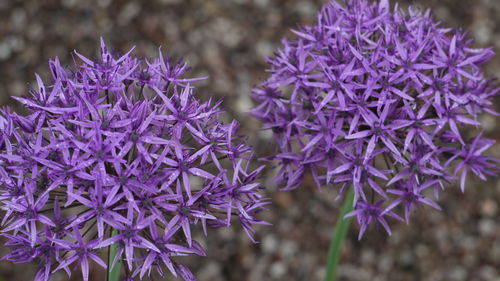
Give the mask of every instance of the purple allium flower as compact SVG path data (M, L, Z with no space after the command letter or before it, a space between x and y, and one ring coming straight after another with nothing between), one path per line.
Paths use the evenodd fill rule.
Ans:
M113 264L122 258L129 281L134 277L142 278L154 270L163 275L171 274L189 280L196 280L190 270L176 261L177 256L195 255L206 256L205 251L192 235L193 226L200 225L206 236L208 227L228 227L232 218L238 219L246 232L251 235L253 225L266 223L254 217L269 203L260 193L263 188L257 181L262 167L255 169L249 167L252 152L244 139L235 135L239 125L234 121L226 125L221 121L219 103L201 102L193 94L191 83L202 78L182 78L189 69L186 63L162 57L153 60L139 59L128 53L118 58L112 55L101 40L101 59L93 61L75 52L82 63L73 69L63 68L58 59L50 60L51 82L46 85L37 74L37 88L30 91L30 97L17 98L30 113L24 117L3 108L0 113L0 205L4 213L2 217L2 233L12 251L4 258L16 263L39 261L39 269L35 281L49 281L54 271L65 270L69 275L76 268L81 268L84 281L88 280L90 260L106 268L102 257L107 251L101 249L116 243L118 253Z
M279 170L276 179L286 190L298 187L305 173L310 172L318 186L333 185L340 187L339 195L353 187L355 210L347 216L356 216L361 227L360 238L371 224L379 223L390 233L387 217L403 220L396 213L402 206L407 223L411 212L416 206L427 205L439 209L435 202L441 190L454 179L459 178L462 192L465 188L466 176L472 172L484 180L486 175L495 175L499 161L481 154L495 142L483 138L478 117L483 113L498 115L493 109L492 98L500 93L500 89L484 76L480 66L492 58L494 54L491 48L474 49L463 31L444 28L434 19L429 10L424 12L411 7L406 13L396 7L391 11L388 1L347 0L342 4L332 1L324 6L315 25L292 31L298 36L295 40L282 39L283 46L268 60L271 76L252 92L253 97L259 104L250 112L264 123L264 129L271 129L276 140L278 153L267 158L278 163Z

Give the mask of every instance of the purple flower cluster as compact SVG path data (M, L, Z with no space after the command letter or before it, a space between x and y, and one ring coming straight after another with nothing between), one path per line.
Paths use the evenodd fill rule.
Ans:
M381 224L390 235L388 217L403 220L396 212L400 205L404 210L405 220L408 224L411 211L417 206L423 204L440 209L434 201L447 183L460 177L461 190L465 189L466 177L472 172L484 180L486 175L494 175L499 161L481 154L494 142L482 137L478 116L484 112L497 115L492 108L492 97L500 94L500 89L485 77L480 67L494 55L491 49L473 49L464 32L441 27L428 10L424 12L411 8L406 12L395 9L391 11L388 1L349 0L342 5L334 1L326 4L318 16L318 24L292 31L299 37L294 40L282 39L283 47L268 59L270 76L252 95L259 105L252 110L252 114L264 123L264 129L271 129L277 142L278 153L268 159L277 162L279 168L277 179L287 190L300 186L305 172L310 172L318 186L329 185L339 186L341 196L349 187L355 190L355 210L347 216L356 216L361 227L359 239L371 224ZM471 132L468 127L475 127L476 133Z
M127 278L148 276L153 269L163 275L169 272L186 280L196 280L190 270L175 260L177 256L206 255L201 245L193 239L192 227L202 228L206 236L208 227L228 227L233 217L238 219L249 236L253 233L252 225L266 223L254 217L268 202L260 193L262 187L257 181L262 167L255 169L248 168L252 153L241 137L236 136L238 125L235 121L225 125L220 118L219 103L201 102L193 95L191 83L205 78L182 78L189 69L186 63L163 57L161 51L158 59L150 60L135 58L130 52L118 58L110 53L101 40L101 60L93 61L75 52L81 63L74 69L63 68L58 59L49 61L52 78L51 85L45 85L37 75L38 88L31 91L28 98L15 98L25 106L30 114L22 116L3 108L0 115L0 206L3 211L2 232L12 250L5 258L15 263L39 261L39 270L34 280L47 281L56 271L63 270L70 274L76 268L81 268L84 281L89 280L89 264L91 260L105 268L108 264L100 258L108 251L100 250L115 243L118 252L114 262L124 260Z

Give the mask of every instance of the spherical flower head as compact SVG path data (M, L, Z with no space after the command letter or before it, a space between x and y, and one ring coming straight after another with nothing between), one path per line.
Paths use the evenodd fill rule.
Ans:
M109 266L101 258L112 244L117 246L117 254L111 267L120 260L124 261L128 278L142 278L154 271L166 276L170 274L190 281L196 279L190 270L176 261L176 256L207 255L200 243L193 239L193 226L200 225L206 236L208 227L229 227L234 218L240 222L246 232L251 236L253 224L265 224L255 217L268 202L260 193L263 188L257 181L262 167L255 169L250 167L251 149L237 133L238 122L223 123L220 117L220 102L200 101L194 96L192 83L204 78L184 78L189 69L186 63L163 57L161 50L159 58L151 60L137 58L128 53L119 57L112 54L101 40L100 60L91 60L76 52L76 58L82 62L73 69L63 68L58 59L50 60L51 82L47 86L37 74L37 88L32 90L29 97L16 98L30 112L26 117L10 112L8 108L2 110L0 116L0 205L4 213L2 217L2 232L12 250L5 258L16 263L38 261L40 269L34 280L47 281L57 270L65 270L69 275L74 268L81 268L84 281L89 279L89 264L91 260L103 267Z
M279 169L276 179L286 190L300 186L305 173L311 173L318 186L329 185L339 186L340 196L348 189L355 189L354 212L361 226L360 238L370 224L379 223L390 233L387 217L402 219L396 212L402 207L407 223L413 208L423 204L440 209L434 201L444 186L458 177L463 192L467 177L472 172L484 180L486 175L494 175L499 161L481 154L494 142L483 138L478 117L483 113L497 115L492 108L492 100L500 91L482 72L480 66L492 58L492 49L474 49L463 31L441 27L428 10L424 12L410 7L408 11L402 11L396 6L392 11L387 0L376 1L350 0L342 4L332 1L324 6L319 14L315 25L294 30L297 37L293 40L283 39L281 48L268 60L271 76L251 94L259 105L250 112L272 131L277 144L278 153L267 159L277 162Z

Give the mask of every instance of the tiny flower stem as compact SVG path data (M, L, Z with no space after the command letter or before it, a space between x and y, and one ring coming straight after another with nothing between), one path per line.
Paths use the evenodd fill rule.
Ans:
M345 200L342 206L341 212L333 233L328 252L328 257L327 261L326 270L325 281L332 281L336 280L336 275L340 258L343 243L345 239L349 226L351 222L352 218L344 218L345 215L353 210L354 192L352 188L347 191Z
M133 157L135 153L136 145L134 144L131 149L128 153L129 153L128 155L128 159L127 163L130 164L132 163Z
M108 281L120 281L121 273L121 259L119 259L113 268L111 268L117 252L118 243L113 243L115 244L110 245L108 251L109 251L107 272ZM114 236L118 235L118 230L114 229L111 235Z

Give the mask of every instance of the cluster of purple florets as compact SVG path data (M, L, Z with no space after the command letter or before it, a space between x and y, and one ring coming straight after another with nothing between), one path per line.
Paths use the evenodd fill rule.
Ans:
M311 173L317 185L337 185L342 196L348 189L354 189L355 210L347 216L356 216L361 227L360 238L370 225L379 223L390 233L387 217L403 220L396 212L401 205L407 224L412 210L422 203L440 209L434 201L445 186L458 177L463 192L467 175L472 172L482 179L487 175L493 175L498 166L498 160L481 155L494 141L483 138L478 116L482 113L496 114L491 104L492 98L500 92L484 75L480 67L494 55L491 49L473 49L464 32L441 27L428 10L423 12L413 8L404 13L396 7L392 13L387 0L378 1L352 0L342 4L332 1L325 5L319 15L317 24L293 32L299 37L295 40L282 40L283 47L269 60L271 76L252 94L258 105L251 113L262 121L266 129L272 129L279 152L269 159L277 162L279 167L277 179L287 189L299 187L306 172Z
M153 60L139 59L128 53L118 58L112 55L101 41L101 59L94 62L75 52L82 64L75 69L62 68L58 59L50 60L51 84L46 86L37 75L38 89L30 91L30 97L16 98L30 113L25 117L3 108L0 115L0 204L3 211L2 232L12 250L5 258L15 263L38 261L40 269L34 280L48 281L54 272L64 269L68 274L80 267L85 281L89 280L89 264L91 260L103 267L108 265L103 259L106 247L115 244L118 252L113 264L123 259L127 280L144 276L156 271L163 275L169 272L186 280L196 280L189 269L176 261L176 257L194 254L204 256L204 249L193 238L192 227L197 224L206 234L207 228L229 226L232 218L238 218L247 234L252 235L252 225L265 223L253 217L268 203L260 194L262 187L256 180L262 168L249 169L251 150L236 133L238 126L237 122L221 123L219 103L201 102L193 95L191 83L204 78L188 79L182 77L189 69L186 63L162 57Z

